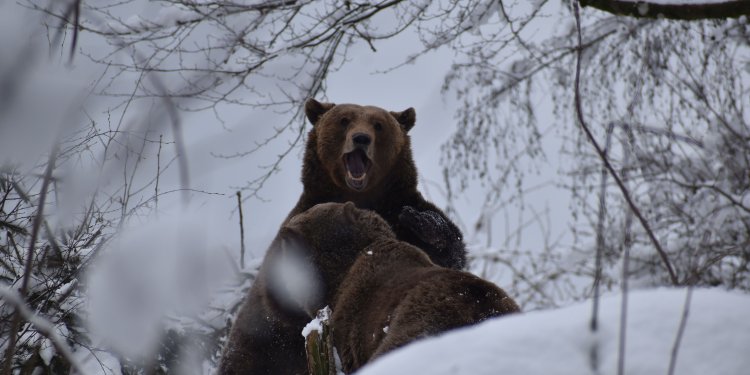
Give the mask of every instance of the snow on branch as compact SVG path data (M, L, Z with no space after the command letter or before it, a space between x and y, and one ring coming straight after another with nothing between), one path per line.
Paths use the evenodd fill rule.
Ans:
M54 324L47 320L37 315L28 307L23 299L19 294L5 286L0 286L0 299L12 306L23 319L35 327L38 332L45 336L51 341L58 353L64 357L75 371L80 374L86 374L82 365L79 363L72 350L68 345L66 341L58 332Z
M582 6L589 6L612 14L630 16L640 18L662 18L680 20L694 20L737 18L744 16L750 16L750 1L744 0L657 0L645 1L623 0L579 0Z

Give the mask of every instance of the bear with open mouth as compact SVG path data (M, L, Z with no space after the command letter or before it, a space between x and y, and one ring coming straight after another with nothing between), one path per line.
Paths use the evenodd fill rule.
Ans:
M466 263L466 252L460 231L440 209L424 199L417 189L417 171L413 160L409 132L415 126L416 114L413 108L399 112L387 111L379 107L342 104L322 103L310 98L305 105L307 118L314 126L308 135L302 174L303 192L297 204L287 218L304 211L318 203L351 201L358 207L375 211L389 223L399 239L406 241L424 250L436 264L447 268L462 269Z
M416 112L412 107L400 112L388 111L379 107L344 104L322 103L310 98L305 104L305 115L313 126L308 134L302 168L303 191L297 203L282 224L282 228L294 216L320 203L331 202L352 202L356 207L374 211L384 219L398 238L423 250L432 262L442 267L460 270L466 266L466 251L460 230L439 208L424 199L417 189L417 171L413 160L409 132L416 123ZM220 374L306 374L304 342L300 332L309 320L309 315L298 306L283 303L274 292L272 279L279 259L280 240L278 234L267 252L257 277L233 325L220 365Z

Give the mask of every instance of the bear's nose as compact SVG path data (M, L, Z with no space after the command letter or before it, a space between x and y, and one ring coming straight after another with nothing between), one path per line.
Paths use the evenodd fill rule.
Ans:
M355 133L352 137L352 139L355 145L367 146L371 143L371 139L370 136L364 133Z

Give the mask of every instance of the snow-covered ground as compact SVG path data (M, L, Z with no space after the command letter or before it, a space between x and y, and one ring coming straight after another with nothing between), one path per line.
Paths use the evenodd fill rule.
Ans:
M454 331L438 337L423 340L389 354L362 369L359 375L426 374L501 374L505 375L520 374L617 374L621 295L606 296L601 300L599 331L593 335L589 329L592 306L590 301L559 309L532 312L494 319L475 326ZM678 347L675 374L686 375L732 375L749 374L750 368L750 296L716 289L695 289L692 294L684 331ZM624 374L667 374L686 300L687 289L655 289L630 292L628 298L626 344ZM592 350L596 350L599 358L598 372L592 369L591 360Z

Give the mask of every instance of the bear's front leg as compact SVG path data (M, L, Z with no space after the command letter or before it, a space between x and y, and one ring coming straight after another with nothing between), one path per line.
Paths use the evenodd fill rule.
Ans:
M399 216L399 223L406 228L424 244L414 244L427 252L431 259L437 264L441 266L458 269L463 269L466 262L465 246L462 240L462 236L460 230L447 218L442 213L430 210L418 211L414 208L410 206L404 206Z

